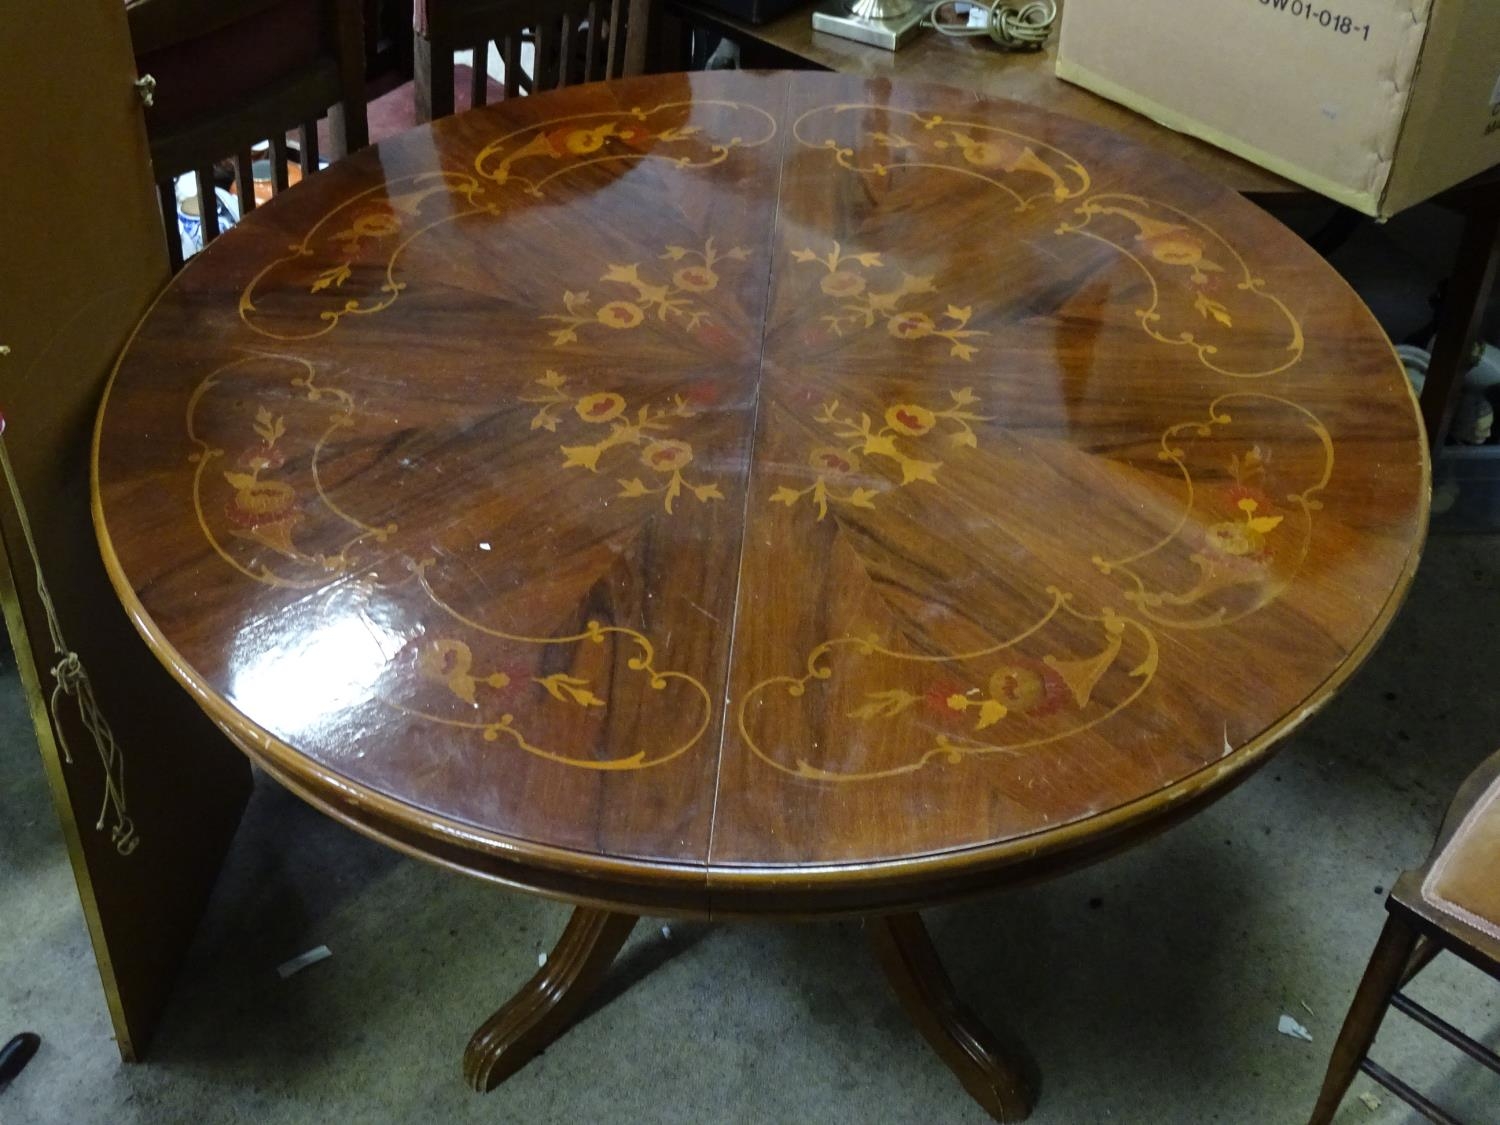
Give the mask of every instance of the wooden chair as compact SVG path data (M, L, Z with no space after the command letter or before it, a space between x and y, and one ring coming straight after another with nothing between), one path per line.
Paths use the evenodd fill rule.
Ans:
M485 105L485 61L491 40L496 43L503 61L505 95L546 90L644 72L649 0L417 0L414 9L414 60L417 119L424 122L454 113L453 55L456 50L472 49L476 51L472 75L472 105ZM520 56L523 41L532 43L536 52L531 75L523 75Z
M127 14L138 73L155 79L145 116L151 157L174 272L182 263L174 179L188 172L196 173L205 244L219 233L212 171L216 162L233 157L241 212L255 206L250 149L257 141L271 141L273 190L284 190L288 183L287 131L300 127L299 163L305 175L318 167L317 119L330 110L330 137L335 159L368 144L360 0L127 0Z
M1388 1007L1393 1007L1477 1061L1500 1074L1500 1057L1398 991L1446 949L1500 981L1500 755L1498 751L1467 779L1449 809L1434 847L1422 867L1401 874L1386 902L1389 915L1334 1048L1326 1078L1309 1125L1328 1125L1357 1072L1362 1071L1427 1118L1442 1125L1460 1125L1457 1119L1369 1058L1369 1051Z

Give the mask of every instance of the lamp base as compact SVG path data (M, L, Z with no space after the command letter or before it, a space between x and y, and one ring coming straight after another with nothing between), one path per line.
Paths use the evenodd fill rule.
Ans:
M902 15L886 19L870 19L854 15L842 4L815 10L812 15L812 27L816 30L887 50L894 51L915 36L928 9L927 3L916 3Z

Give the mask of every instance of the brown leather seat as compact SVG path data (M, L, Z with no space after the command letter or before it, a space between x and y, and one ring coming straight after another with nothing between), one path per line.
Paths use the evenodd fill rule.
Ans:
M1421 888L1422 897L1437 910L1500 941L1500 778L1484 792L1478 802L1462 821L1449 844L1440 852Z

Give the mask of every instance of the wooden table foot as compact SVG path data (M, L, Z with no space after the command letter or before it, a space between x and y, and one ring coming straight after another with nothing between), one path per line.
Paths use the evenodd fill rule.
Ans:
M488 1092L516 1072L545 1048L572 1023L582 1004L599 984L638 920L637 916L581 907L575 909L562 935L547 960L527 984L474 1033L465 1051L463 1062L464 1077L477 1092Z
M919 915L911 913L871 918L867 922L878 959L905 1012L973 1098L997 1121L1008 1123L1026 1120L1033 1107L1039 1084L1036 1068L1024 1047L991 1031L959 1000Z

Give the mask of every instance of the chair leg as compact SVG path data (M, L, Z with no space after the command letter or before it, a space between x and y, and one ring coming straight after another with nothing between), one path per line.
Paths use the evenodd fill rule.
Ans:
M431 39L418 33L414 38L414 96L417 122L428 122L454 113L454 74L453 49L447 44L435 46Z
M1420 401L1427 436L1434 455L1441 450L1462 393L1463 377L1473 365L1472 349L1478 337L1500 267L1500 203L1496 203L1492 186L1483 198L1469 204L1455 270L1450 279L1439 316L1437 333Z
M1425 935L1418 938L1413 952L1403 972L1399 986L1403 988L1408 984L1442 952L1442 945L1436 940Z
M1418 936L1416 930L1394 914L1387 921L1356 993L1332 1053L1327 1074L1308 1125L1329 1125L1370 1048L1380 1027L1392 996L1399 989Z
M339 71L342 97L329 111L332 159L338 160L369 144L365 84L365 61L363 17L359 0L337 0L338 48Z
M170 272L174 275L183 268L184 261L183 248L177 210L177 201L174 180L168 179L157 184L158 198L164 225Z

